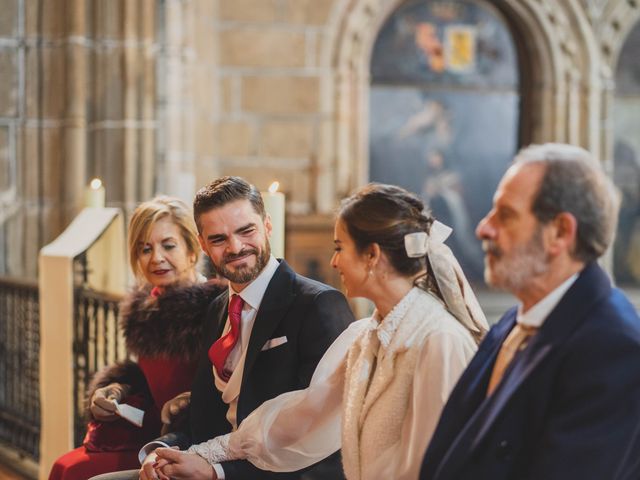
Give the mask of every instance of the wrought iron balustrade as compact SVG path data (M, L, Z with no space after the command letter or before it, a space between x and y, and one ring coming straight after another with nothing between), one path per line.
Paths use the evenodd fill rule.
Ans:
M39 458L40 424L39 355L40 338L38 285L36 281L23 281L0 277L0 440L11 448L37 462Z
M74 381L74 442L76 446L81 445L85 434L85 421L84 414L86 389L94 373L107 365L126 358L127 354L122 335L118 322L120 297L93 291L85 287L77 287L74 294L74 329L73 333Z

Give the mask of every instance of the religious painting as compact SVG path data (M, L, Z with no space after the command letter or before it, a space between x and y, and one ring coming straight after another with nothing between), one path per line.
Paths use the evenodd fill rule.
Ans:
M502 16L486 1L436 1L412 0L402 4L384 24L374 46L371 66L372 82L370 96L370 180L400 185L422 196L436 217L453 228L454 233L448 242L472 281L482 282L483 254L474 233L477 223L489 210L496 185L516 152L519 115L519 84L516 52L512 37Z
M640 24L637 24L630 33L619 56L616 74L616 94L614 104L615 137L613 178L621 196L621 201L617 234L614 246L614 275L617 283L623 286L640 286L640 107Z

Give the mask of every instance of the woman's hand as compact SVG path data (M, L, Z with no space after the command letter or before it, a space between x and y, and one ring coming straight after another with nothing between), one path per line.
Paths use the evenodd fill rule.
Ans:
M156 465L157 457L155 451L148 454L142 464L139 475L139 480L158 480L158 475L154 467Z
M112 383L104 387L97 388L92 396L90 404L90 411L95 420L106 422L111 422L120 417L115 413L116 407L114 401L121 402L126 398L130 389L129 385L117 383Z
M155 450L157 455L157 459L154 467L160 480L179 480L183 479L204 480L217 480L217 476L212 466L205 460L201 457L195 454L188 453L168 448L159 448Z
M163 424L170 425L175 418L185 409L190 405L191 393L189 390L188 392L184 392L169 400L163 405L161 412L161 420Z
M161 411L161 419L162 423L161 436L171 432L173 430L180 429L180 425L184 424L187 418L186 414L190 405L191 393L189 390L178 395L164 404ZM177 426L173 425L177 422Z

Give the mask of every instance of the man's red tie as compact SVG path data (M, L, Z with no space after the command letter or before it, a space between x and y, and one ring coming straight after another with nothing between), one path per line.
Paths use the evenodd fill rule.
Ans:
M228 312L230 325L230 329L227 334L223 336L213 343L208 352L209 357L217 372L219 377L225 381L228 381L232 373L224 368L226 360L236 344L240 337L241 319L241 315L244 303L243 299L235 293L231 298Z

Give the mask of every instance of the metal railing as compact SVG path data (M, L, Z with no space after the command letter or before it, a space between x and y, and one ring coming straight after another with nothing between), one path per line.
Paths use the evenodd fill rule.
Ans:
M40 423L39 354L40 338L38 285L36 281L23 281L5 278L0 278L0 441L7 444L13 449L37 462L39 458Z
M74 440L75 446L81 445L84 437L86 428L84 414L86 389L94 373L107 365L126 358L127 354L123 338L118 322L120 297L92 291L84 287L77 287L74 294L74 334L73 346L74 368Z

